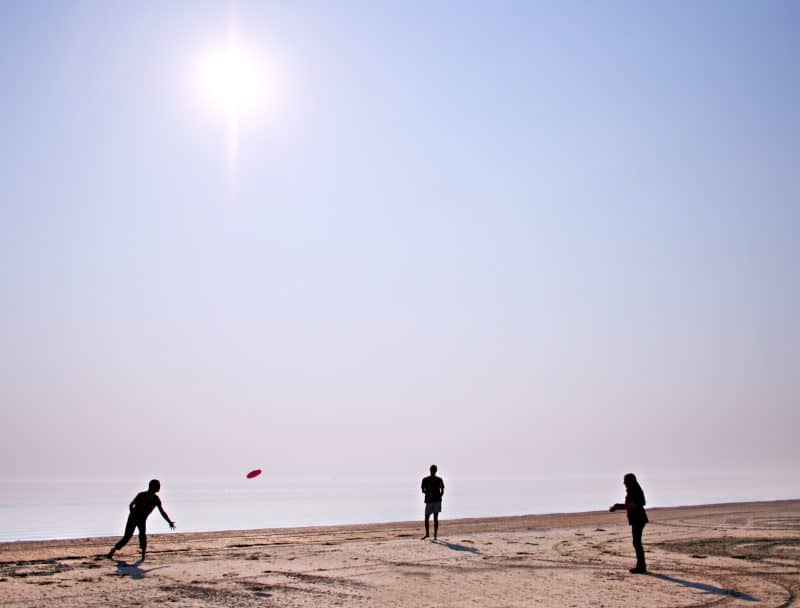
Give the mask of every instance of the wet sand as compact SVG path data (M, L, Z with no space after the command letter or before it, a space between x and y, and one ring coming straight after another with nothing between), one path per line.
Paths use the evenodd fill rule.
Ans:
M136 538L112 560L103 557L116 538L0 543L0 606L192 606L370 606L601 607L800 606L800 504L800 500L787 501L652 509L644 537L650 575L629 574L635 560L624 513L597 512L441 521L439 542L422 541L422 522L330 527L155 535L149 536L148 561L139 564Z

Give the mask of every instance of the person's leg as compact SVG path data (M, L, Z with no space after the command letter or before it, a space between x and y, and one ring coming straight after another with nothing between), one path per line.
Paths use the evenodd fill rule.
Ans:
M633 545L636 553L637 563L634 570L638 572L646 572L646 568L645 555L642 542L642 537L644 526L644 524L638 524L632 526Z
M118 541L108 554L109 559L113 557L114 553L122 548L128 543L132 536L136 527L136 523L130 515L127 520L123 537Z
M147 544L146 529L146 520L141 520L143 521L138 522L139 536L139 542L141 550L141 561L145 560Z
M425 534L423 538L422 537L423 540L428 538L429 536L429 524L430 514L427 510L427 508L426 507L425 520Z
M434 539L436 540L438 536L438 517L439 513L434 511L433 515L434 521Z

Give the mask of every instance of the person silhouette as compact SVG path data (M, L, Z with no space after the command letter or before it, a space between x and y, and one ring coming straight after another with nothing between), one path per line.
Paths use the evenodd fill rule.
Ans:
M625 504L616 503L609 508L611 512L624 509L627 515L628 522L631 527L633 545L636 553L637 561L636 567L629 570L634 574L647 574L644 549L642 542L642 535L645 526L649 521L644 507L646 503L644 492L633 473L627 473L623 479L626 490Z
M441 511L441 503L445 488L443 480L435 475L438 469L435 464L430 467L430 475L424 478L421 483L421 490L425 496L425 535L422 540L429 538L429 522L431 514L433 514L434 522L434 539L437 539L438 533L438 516Z
M162 516L168 523L171 529L175 530L175 522L171 520L163 508L160 499L157 494L160 490L160 482L156 478L149 482L148 490L138 493L131 502L129 506L129 514L125 528L124 535L107 554L107 558L113 558L114 553L125 546L131 538L137 527L139 532L139 542L141 550L141 561L145 560L147 544L146 529L146 521L153 509L157 507Z

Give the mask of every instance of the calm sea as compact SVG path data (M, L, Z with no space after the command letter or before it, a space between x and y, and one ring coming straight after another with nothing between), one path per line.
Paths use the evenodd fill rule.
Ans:
M265 474L254 480L189 482L162 479L161 497L166 510L184 532L416 520L422 518L423 506L418 479L391 480L381 479L277 479ZM0 541L111 536L121 535L127 513L127 504L136 493L146 488L147 479L138 481L0 482ZM566 477L555 479L484 480L446 478L446 491L442 518L453 518L601 510L624 497L620 476ZM639 475L648 498L648 507L740 501L800 498L800 474L799 470L767 473L749 473L670 475ZM148 522L148 529L155 533L168 531L167 525L155 511Z

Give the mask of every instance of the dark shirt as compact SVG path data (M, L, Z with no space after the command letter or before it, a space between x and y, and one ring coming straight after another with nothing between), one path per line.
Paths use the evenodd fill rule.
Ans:
M158 496L148 491L143 491L136 495L131 504L132 506L130 513L131 517L138 520L145 520L156 507L161 508L161 502Z
M644 506L646 502L643 490L639 487L628 488L625 500L627 517L629 525L643 525L649 522Z
M421 488L425 495L425 503L432 503L441 502L444 491L444 484L443 480L435 475L431 475L422 479Z

